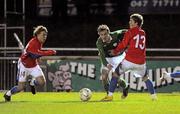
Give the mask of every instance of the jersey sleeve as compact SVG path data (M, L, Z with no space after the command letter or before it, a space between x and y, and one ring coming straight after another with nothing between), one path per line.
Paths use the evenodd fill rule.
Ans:
M56 53L54 50L41 50L41 44L40 44L34 40L30 42L29 41L28 47L26 51L31 58L38 58L42 56L46 56L53 55Z
M119 43L115 49L113 51L116 56L119 52L124 51L124 48L125 50L128 45L130 38L131 33L132 32L128 31L124 34L124 36L121 42L119 42Z
M100 58L101 63L106 66L107 64L107 62L105 58L105 53L103 47L102 42L100 42L99 38L96 43L96 45L98 49L99 54L98 54Z

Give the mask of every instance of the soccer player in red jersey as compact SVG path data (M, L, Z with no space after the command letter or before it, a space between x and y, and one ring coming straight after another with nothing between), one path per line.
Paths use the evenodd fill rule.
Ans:
M42 70L38 64L38 59L42 56L56 55L56 51L52 50L41 50L42 46L45 42L47 38L47 34L48 32L46 27L42 26L37 26L34 31L33 34L34 34L33 38L29 41L22 54L20 58L19 57L18 66L18 72L17 74L18 84L19 85L15 86L4 94L5 101L11 101L11 96L14 94L18 93L23 90L24 90L26 81L27 81L28 76L32 76L31 80L29 81L31 88L32 93L35 94L35 87L33 86L43 86L46 82L44 75L42 71Z
M157 98L152 82L148 77L147 75L146 60L146 36L145 31L141 28L143 24L143 16L139 14L133 14L130 16L129 25L129 29L125 34L122 41L118 45L114 50L110 50L111 55L116 55L121 52L125 49L127 49L125 59L120 63L119 68L116 69L116 72L120 74L118 75L125 73L125 72L130 70L136 78L142 78L142 79L145 83L149 92L150 92L152 100L156 100ZM114 79L115 80L111 79L108 96L101 100L106 101L111 101L113 97L113 91L114 93L116 83L114 83L117 77L113 77Z

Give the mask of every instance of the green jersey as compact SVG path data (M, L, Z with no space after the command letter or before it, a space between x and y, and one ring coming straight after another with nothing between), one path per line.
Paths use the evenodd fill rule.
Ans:
M110 55L109 54L108 50L112 50L112 49L116 48L119 43L120 42L121 42L123 38L125 33L127 30L125 29L120 29L122 30L118 30L116 31L110 32L110 37L111 35L112 39L110 43L107 43L103 42L101 38L98 38L96 43L96 47L97 46L100 58L102 64L106 66L108 63L105 58L108 57L114 57Z

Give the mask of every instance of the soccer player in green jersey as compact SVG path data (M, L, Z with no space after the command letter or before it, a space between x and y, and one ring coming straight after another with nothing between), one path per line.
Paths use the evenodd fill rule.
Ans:
M115 72L114 72L115 70L124 58L126 54L125 53L124 51L120 53L116 56L111 56L108 51L113 49L116 48L117 44L121 41L124 35L124 34L127 30L125 29L119 30L112 32L110 32L110 30L108 26L104 24L101 25L100 24L97 30L99 37L97 40L96 45L98 49L99 53L100 60L102 64L102 68L101 75L102 81L104 88L108 94L109 84L109 78L108 76L111 72L113 76ZM128 85L123 79L119 78L118 80L114 80L118 82L119 86L123 88L123 93L121 97L122 98L126 98L128 94L129 85L128 87ZM112 80L111 83L114 83Z

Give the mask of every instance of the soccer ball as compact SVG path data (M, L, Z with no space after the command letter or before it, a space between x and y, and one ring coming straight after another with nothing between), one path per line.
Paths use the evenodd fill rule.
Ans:
M80 97L81 101L87 101L91 99L92 95L92 93L90 89L88 88L83 88L78 92L80 93Z

